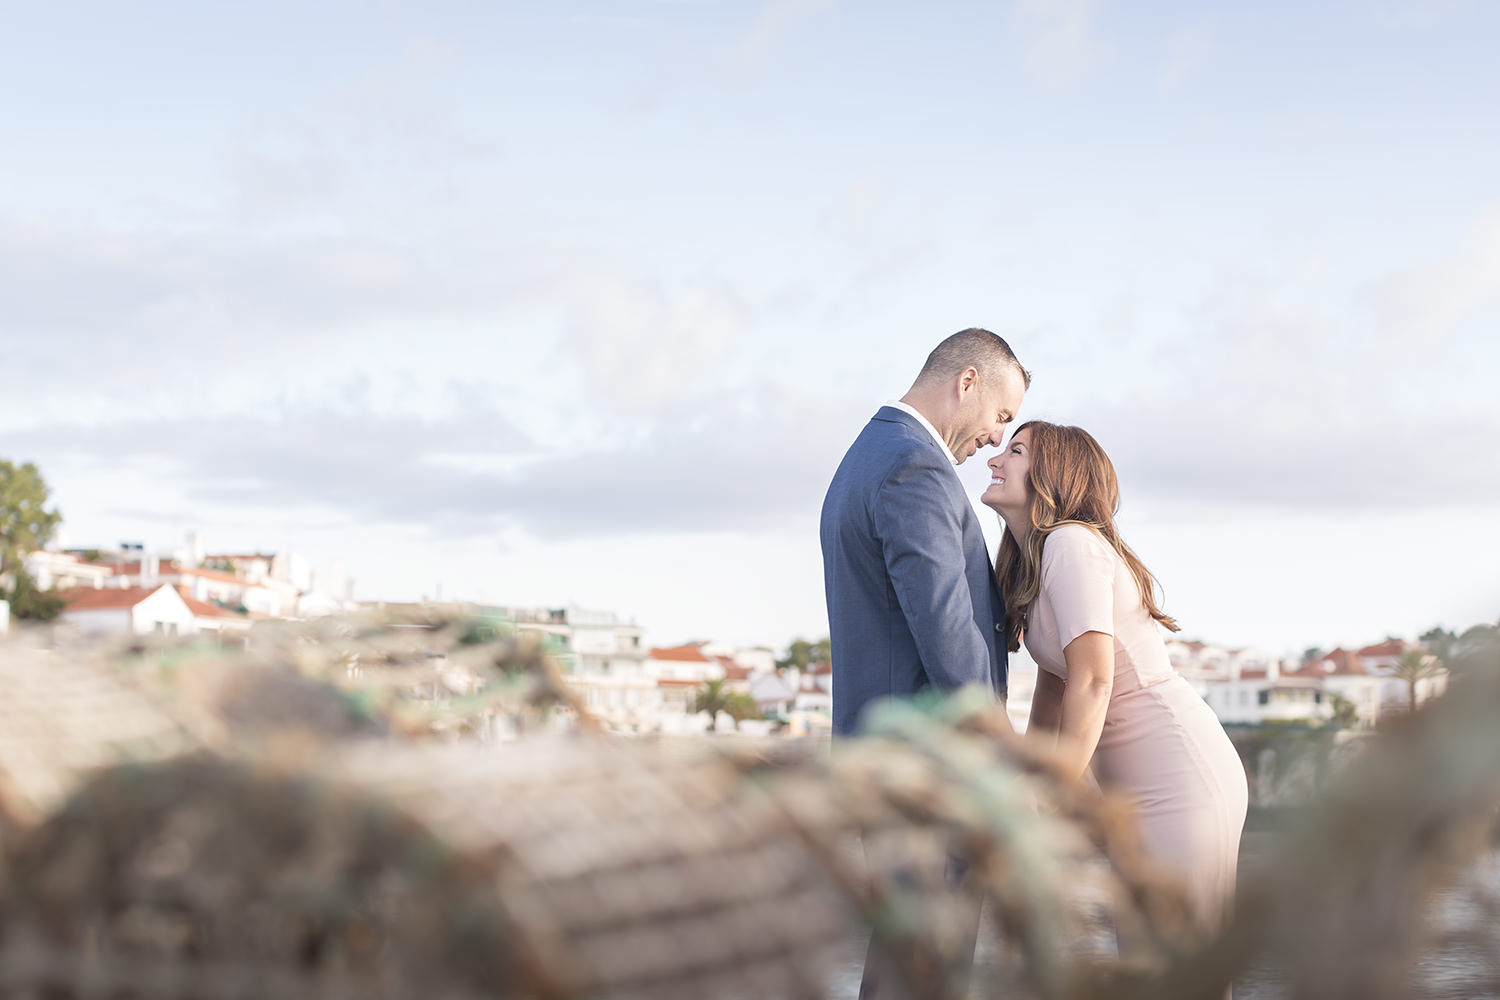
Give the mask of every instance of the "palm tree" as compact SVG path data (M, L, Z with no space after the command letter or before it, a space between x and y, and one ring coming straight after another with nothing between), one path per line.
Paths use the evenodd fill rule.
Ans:
M728 709L730 694L724 688L725 681L720 678L706 680L697 690L693 708L694 712L707 712L709 716L709 731L716 731L716 720L719 712Z
M1393 675L1406 681L1409 687L1410 711L1415 712L1417 708L1417 688L1420 681L1438 675L1443 669L1441 662L1434 656L1419 648L1405 650L1392 669Z

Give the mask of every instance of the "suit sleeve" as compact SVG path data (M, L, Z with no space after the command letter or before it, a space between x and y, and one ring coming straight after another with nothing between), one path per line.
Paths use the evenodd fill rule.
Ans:
M943 477L952 477L952 470L922 464L894 471L882 485L875 509L875 520L886 568L930 682L941 691L950 691L972 683L992 687L990 653L975 619L973 599L966 575L966 559L963 542L963 510L955 508L950 486Z

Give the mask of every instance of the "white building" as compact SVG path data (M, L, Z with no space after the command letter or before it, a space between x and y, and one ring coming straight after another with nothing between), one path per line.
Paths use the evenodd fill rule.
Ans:
M1226 650L1201 643L1169 642L1168 647L1174 666L1185 676L1225 724L1254 724L1278 721L1320 722L1334 716L1340 698L1353 704L1359 726L1369 728L1394 711L1409 711L1411 694L1408 682L1394 674L1402 653L1415 646L1395 640L1353 652L1339 648L1303 661L1282 661L1254 650ZM1418 704L1446 689L1447 673L1439 670L1417 682Z
M27 555L24 559L25 568L39 590L61 590L77 587L103 587L114 571L109 566L85 561L76 553L39 550Z
M89 635L159 633L171 635L196 634L199 630L197 618L180 593L172 585L162 584L156 587L76 588L59 593L66 604L58 619L72 625Z
M613 612L570 607L557 608L532 608L506 607L494 609L501 619L521 632L545 637L550 647L549 651L561 668L568 683L578 692L586 708L605 725L622 732L647 732L659 730L662 711L662 693L657 682L659 675L642 644L642 628Z
M171 584L162 584L156 587L80 587L58 592L65 604L59 618L88 634L109 634L113 633L189 635L211 632L226 635L243 635L253 624L251 617L217 605L197 600Z

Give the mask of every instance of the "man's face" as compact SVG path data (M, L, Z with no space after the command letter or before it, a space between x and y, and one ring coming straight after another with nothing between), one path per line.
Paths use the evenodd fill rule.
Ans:
M998 446L1002 443L1005 429L1015 418L1023 400L1025 385L1021 373L1013 367L1006 367L998 378L987 381L979 379L962 392L959 410L945 440L960 464L985 446Z

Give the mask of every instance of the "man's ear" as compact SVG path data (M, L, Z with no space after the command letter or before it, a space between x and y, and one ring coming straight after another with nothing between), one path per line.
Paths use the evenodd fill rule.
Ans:
M961 372L958 384L961 396L976 386L978 381L978 373L975 367L970 366L966 368Z

